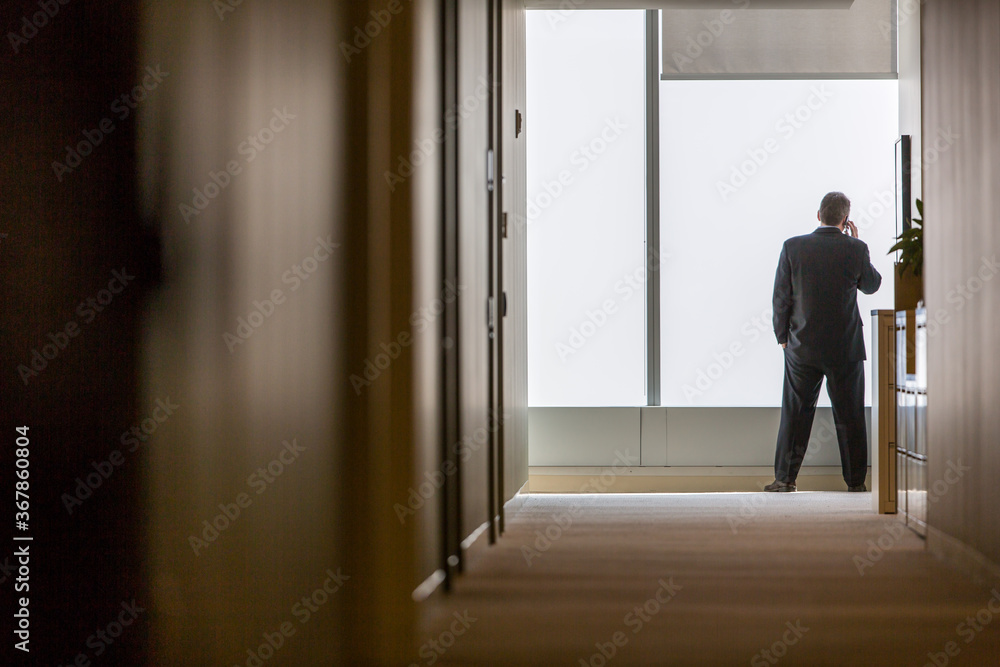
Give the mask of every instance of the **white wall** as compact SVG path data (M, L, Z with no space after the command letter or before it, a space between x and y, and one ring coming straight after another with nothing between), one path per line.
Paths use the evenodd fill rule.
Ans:
M603 466L613 464L620 455L627 458L634 466L772 466L781 408L641 408L635 407L599 408L529 407L529 465L534 466ZM839 450L830 408L818 408L804 466L840 466ZM870 429L870 410L865 410Z

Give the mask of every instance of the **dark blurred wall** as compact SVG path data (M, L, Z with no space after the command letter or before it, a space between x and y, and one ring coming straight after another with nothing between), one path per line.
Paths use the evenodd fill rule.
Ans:
M244 2L221 14L210 2L144 2L141 58L170 70L170 86L141 114L139 144L142 197L163 236L163 285L149 307L143 339L144 396L168 393L181 405L167 435L149 454L149 529L154 653L161 664L247 664L273 651L278 665L403 664L415 657L411 642L416 609L410 592L434 569L440 497L430 498L420 513L401 521L394 509L440 457L439 319L416 331L410 316L440 296L440 153L433 154L391 187L386 178L441 121L438 3L417 1L395 5L308 0Z
M0 11L4 37L0 50L0 265L2 340L0 347L0 480L5 533L0 552L4 629L10 628L15 598L29 597L31 654L10 651L10 632L5 630L4 656L14 653L11 664L64 664L82 653L106 664L140 664L148 628L150 601L144 577L141 479L144 451L128 453L120 440L148 407L137 401L138 308L155 275L155 248L143 230L135 205L135 114L124 118L111 107L143 81L142 63L137 60L137 3L125 1L94 3L8 1ZM15 426L29 426L29 530L21 532L13 528ZM10 531L30 537L29 591L16 592ZM118 637L100 636L134 598L137 616ZM67 157L67 146L87 154ZM69 160L70 170L52 166Z
M944 130L956 138L952 147L931 153L927 140L924 145L923 194L926 237L924 277L928 323L928 389L928 550L981 577L1000 582L1000 483L1000 354L1000 126L1000 4L990 0L956 0L925 4L921 15L923 128L925 138Z
M492 430L486 304L491 224L484 155L491 136L482 76L489 79L486 11L469 1L452 37L471 57L445 68L447 4L435 0L342 2L326 0L177 1L91 4L55 1L36 29L2 46L3 138L0 257L3 285L3 516L12 517L15 424L31 427L32 649L51 651L38 664L291 665L408 664L418 659L414 634L420 610L412 591L444 565L445 503L465 502L464 522L452 526L462 540L527 481L524 297L524 135L513 137L514 110L523 108L523 4L506 2L502 33L514 42L496 69L507 82L498 160L507 183L497 208L510 213L510 233L503 250L510 307L504 338L504 450L475 449L461 475L449 473L450 491L428 486L459 438ZM16 33L40 11L37 1L4 4L5 28ZM445 282L446 248L450 247L465 291ZM445 106L449 71L458 101L477 106L471 114ZM504 467L503 488L490 490L490 454ZM463 378L460 394L445 394L445 373ZM461 419L453 441L444 436L446 414ZM462 328L445 337L445 305ZM0 582L6 605L14 593L10 577Z

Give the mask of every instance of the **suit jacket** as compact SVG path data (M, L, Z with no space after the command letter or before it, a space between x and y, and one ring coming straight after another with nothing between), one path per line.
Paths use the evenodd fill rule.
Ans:
M822 364L838 364L866 359L862 322L857 303L857 290L870 295L879 289L882 278L871 263L868 247L864 242L844 234L837 227L821 226L812 233L790 238L783 245L776 273L773 294L773 327L778 343L787 343L786 352L803 361Z

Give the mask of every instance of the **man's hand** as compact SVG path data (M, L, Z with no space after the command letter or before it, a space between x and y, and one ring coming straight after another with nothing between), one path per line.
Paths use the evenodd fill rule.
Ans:
M848 235L859 239L858 230L854 222L850 220L845 220L845 230Z
M780 343L780 347L783 349L785 349L787 345L787 343Z

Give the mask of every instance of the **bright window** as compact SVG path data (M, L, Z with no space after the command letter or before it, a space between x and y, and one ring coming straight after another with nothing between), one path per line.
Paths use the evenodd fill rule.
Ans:
M645 404L645 319L644 254L645 224L645 156L644 11L528 11L527 16L527 191L529 404L535 406L613 406Z
M779 406L784 362L772 333L770 309L774 272L783 240L813 231L820 198L830 190L842 190L852 199L852 215L885 282L879 293L858 297L868 345L870 310L893 307L891 246L894 232L894 145L898 134L896 80L676 80L660 82L660 304L661 404L669 406ZM536 406L633 406L646 404L645 175L645 51L644 11L527 11L527 189L529 405ZM830 405L824 390L819 405Z
M668 406L780 406L784 357L773 336L770 307L775 268L783 241L790 236L809 233L817 226L816 213L824 193L841 190L852 200L852 216L885 282L873 296L858 295L868 346L871 309L893 307L892 257L886 255L894 233L894 143L898 135L896 80L835 80L703 81L662 81L660 86L661 252L665 258L661 273L661 401ZM830 405L824 388L819 405Z

